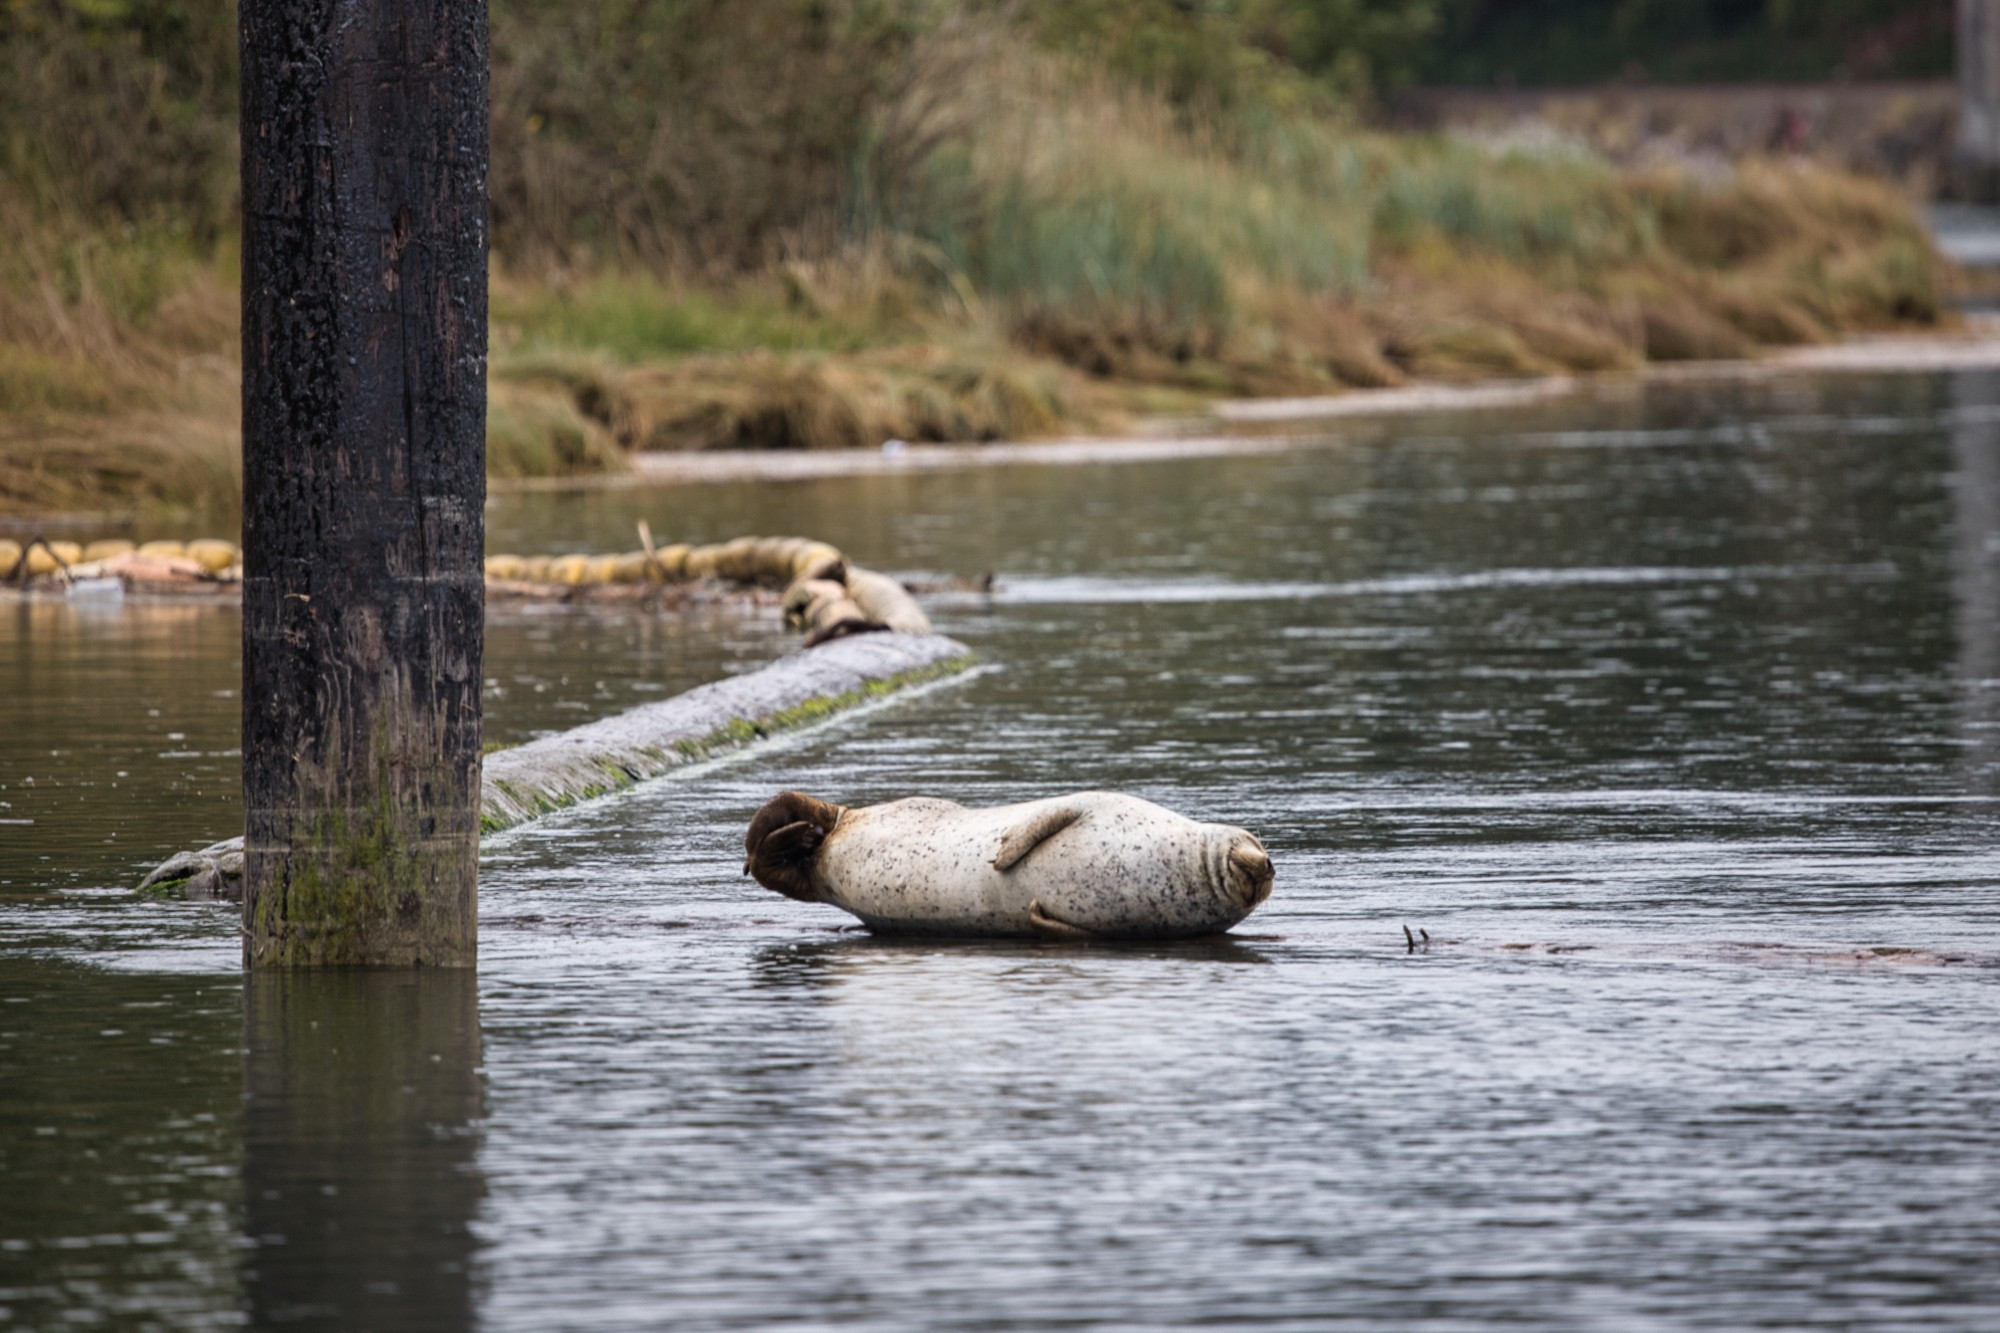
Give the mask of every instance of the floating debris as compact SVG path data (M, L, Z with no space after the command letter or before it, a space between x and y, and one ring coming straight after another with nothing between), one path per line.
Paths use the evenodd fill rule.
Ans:
M487 593L492 599L629 603L653 610L678 610L693 605L735 600L780 605L787 623L806 634L809 645L873 630L928 634L932 625L907 586L890 577L852 565L840 548L814 538L742 536L722 543L655 545L648 523L638 523L639 549L616 553L492 554L482 563ZM225 539L53 541L38 536L25 543L0 538L0 590L23 595L107 596L114 580L120 593L142 596L237 594L243 577L241 547Z
M806 633L810 645L857 633L885 630L919 634L931 632L931 623L906 587L890 577L853 566L836 546L812 538L745 536L715 544L655 546L648 524L638 523L641 549L620 554L537 556L498 554L486 557L485 570L489 595L528 599L661 601L669 590L718 583L752 591L782 591L781 605L787 624Z
M138 544L120 538L80 544L72 541L54 541L38 536L23 544L0 538L0 588L21 595L104 595L108 581L115 581L120 593L214 594L241 581L240 549L234 543L219 539L202 539L189 543L161 541Z

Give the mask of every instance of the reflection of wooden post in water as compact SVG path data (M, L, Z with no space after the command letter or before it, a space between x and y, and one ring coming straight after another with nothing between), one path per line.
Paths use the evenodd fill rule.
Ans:
M1976 774L1975 789L1991 791L2000 783L2000 734L1993 729L2000 721L1995 690L1977 683L2000 679L2000 424L1984 417L2000 408L2000 372L1967 372L1952 377L1953 401L1961 410L1961 419L1951 427L1953 469L1952 484L1954 592L1957 600L1958 668L1963 696L1966 761Z
M477 1123L482 1115L481 1048L474 973L466 969L338 970L253 972L246 997L243 1192L249 1250L244 1266L253 1326L302 1325L344 1329L459 1329L473 1324L471 1263L475 1245L469 1226L485 1190L476 1169Z
M487 106L485 0L245 0L241 6L243 191L245 952L249 964L410 963L469 965L474 959L482 666Z

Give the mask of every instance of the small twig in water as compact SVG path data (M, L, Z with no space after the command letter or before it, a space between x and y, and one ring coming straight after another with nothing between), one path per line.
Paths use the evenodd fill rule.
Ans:
M658 557L649 524L645 519L639 519L636 525L637 533L648 563L660 573L663 582L667 581L667 571Z

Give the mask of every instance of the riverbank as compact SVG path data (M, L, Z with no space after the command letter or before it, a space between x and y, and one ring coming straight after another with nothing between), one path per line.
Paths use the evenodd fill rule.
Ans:
M497 490L585 489L631 483L698 484L752 480L801 481L831 477L905 474L1005 466L1087 465L1212 456L1271 454L1310 446L1335 424L1421 413L1503 410L1661 379L1681 380L1845 371L1913 373L1966 369L2000 369L2000 320L1974 315L1933 333L1859 336L1828 344L1779 349L1748 360L1653 364L1633 373L1586 376L1560 374L1491 382L1405 385L1306 397L1215 400L1192 414L1125 417L1126 433L965 444L916 444L894 439L879 447L821 450L638 451L623 459L617 472L494 479ZM0 513L0 534L142 531L149 519L141 514L81 511Z
M648 454L756 450L797 453L1125 435L1160 415L1200 415L1227 398L1302 398L1623 372L1665 363L1754 359L1775 348L1829 344L1851 334L1934 329L1947 324L1952 271L1932 247L1911 196L1892 184L1800 160L1624 162L1562 135L1389 133L1361 128L1350 112L1279 80L1248 101L1180 100L983 29L928 37L905 90L869 114L894 129L910 160L727 263L588 241L589 232L510 225L496 193L488 436L489 473L497 482L624 473ZM237 264L226 226L206 238L177 222L113 222L16 197L0 184L0 210L24 220L0 265L0 514L121 513L135 536L187 529L190 515L230 521L239 502ZM496 110L496 159L510 142Z
M2000 322L1982 317L1968 319L1950 333L1859 337L1832 344L1783 349L1754 360L1653 365L1635 375L1551 376L1504 382L1407 386L1307 398L1231 399L1214 402L1205 416L1152 419L1127 437L1079 436L1037 441L813 452L635 453L630 467L639 479L660 484L701 484L752 480L799 481L831 477L918 473L998 466L1084 465L1287 452L1322 442L1330 426L1417 413L1503 410L1662 380L1717 379L1847 371L1896 374L1968 369L2000 369ZM609 478L516 483L511 489L570 488L613 483Z

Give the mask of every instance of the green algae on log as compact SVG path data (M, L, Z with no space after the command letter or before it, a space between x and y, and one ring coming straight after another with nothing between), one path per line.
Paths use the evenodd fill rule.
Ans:
M963 671L973 662L971 650L941 635L883 632L848 636L788 656L758 670L711 683L619 715L485 756L480 811L481 832L494 832L778 734L810 726L866 702ZM233 838L199 850L178 853L148 875L137 890L151 896L230 900L241 896L242 838Z
M874 698L964 669L971 661L970 650L945 636L873 633L842 638L789 656L755 672L710 683L669 699L492 755L486 763L481 806L481 830L489 833L781 732L797 729Z

